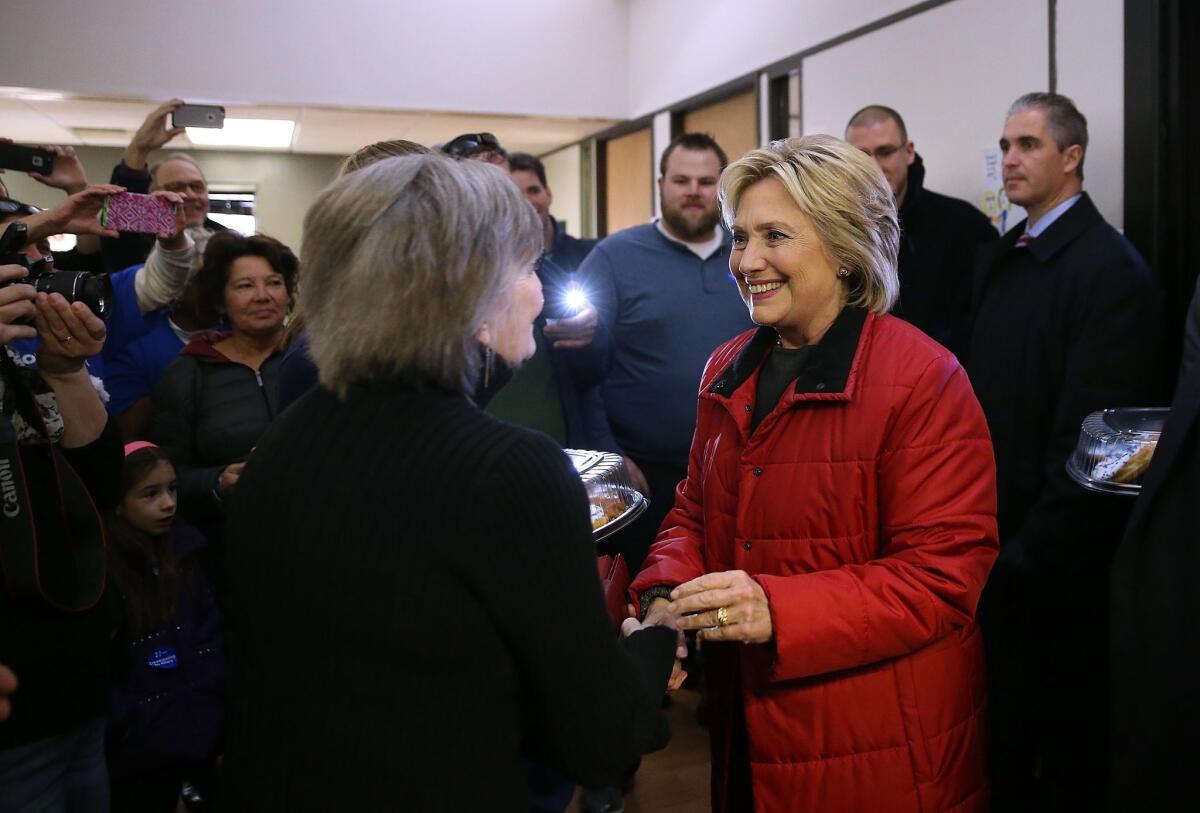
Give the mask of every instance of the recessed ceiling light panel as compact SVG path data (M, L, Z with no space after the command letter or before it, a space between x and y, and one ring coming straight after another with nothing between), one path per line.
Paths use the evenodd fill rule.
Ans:
M188 138L195 146L248 147L270 149L286 149L290 147L296 122L290 120L225 118L223 129L197 128L186 128Z

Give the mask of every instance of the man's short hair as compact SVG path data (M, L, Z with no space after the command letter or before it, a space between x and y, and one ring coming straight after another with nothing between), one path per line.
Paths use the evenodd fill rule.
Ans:
M1077 169L1077 177L1082 181L1084 159L1088 143L1087 120L1069 97L1057 93L1033 92L1021 96L1013 103L1008 112L1009 117L1020 111L1033 108L1039 109L1045 114L1048 128L1060 152L1077 143L1081 147L1082 153Z
M172 161L182 161L191 164L201 175L206 181L206 177L202 169L193 157L185 153L174 153L169 155L162 160L150 166L151 184L149 189L154 190L158 188L157 182L159 170L166 164Z
M514 172L520 170L534 173L543 187L548 187L544 165L539 159L532 155L527 153L515 153L509 156L509 164L510 172Z
M665 176L667 172L667 165L669 157L676 149L681 148L696 151L712 151L718 156L720 169L724 170L728 163L727 155L718 143L709 133L684 133L675 137L669 144L662 154L660 161L660 175Z
M860 109L852 116L846 126L846 130L857 127L869 128L884 121L891 120L895 122L899 130L902 140L901 146L907 144L909 140L905 123L900 114L892 108L883 105L873 104Z

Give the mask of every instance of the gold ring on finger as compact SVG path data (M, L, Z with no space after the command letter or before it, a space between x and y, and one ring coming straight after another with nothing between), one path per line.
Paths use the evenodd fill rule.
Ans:
M69 335L65 337L60 337L60 341L65 344L75 339L72 335Z
M728 614L728 608L723 606L718 608L716 614L717 627L724 627L729 623Z

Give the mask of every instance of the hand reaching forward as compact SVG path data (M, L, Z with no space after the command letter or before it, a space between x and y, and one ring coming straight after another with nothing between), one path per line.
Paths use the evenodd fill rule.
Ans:
M543 329L545 336L551 340L555 348L580 348L587 347L591 342L598 324L598 312L594 305L587 304L576 315L560 319L546 325Z
M168 126L168 119L172 113L185 103L180 99L172 99L153 110L138 129L131 142L126 148L123 157L123 162L131 169L142 171L146 166L149 153L164 146L177 136L185 132L185 128Z
M124 192L124 187L108 184L98 184L72 195L56 207L22 218L28 225L28 242L33 242L60 233L67 233L79 235L91 234L106 237L119 237L118 233L101 225L98 218L107 196Z
M704 641L735 641L750 644L762 644L773 640L773 628L768 600L761 586L745 572L739 570L706 574L677 587L671 594L671 603L665 608L667 612L681 616L677 625L684 630L696 630Z
M668 691L674 691L681 687L688 674L682 667L682 662L688 653L686 637L677 624L678 619L666 611L667 601L663 599L657 599L652 602L645 618L640 623L636 617L636 608L632 605L626 605L629 616L622 624L622 636L627 637L637 631L653 626L664 626L677 631L676 659L667 687Z
M218 484L218 488L222 497L228 497L234 490L245 467L245 462L237 462L226 466L219 475Z
M30 177L44 185L63 190L70 196L86 189L88 185L86 173L73 148L69 146L39 145L39 149L49 151L55 155L52 174L46 175L35 172L29 173Z
M176 207L174 229L166 232L160 232L156 235L164 248L170 250L177 250L187 247L187 240L184 233L186 225L186 219L184 210L185 200L180 194L165 190L154 190L151 195L162 199Z
M80 369L86 359L96 355L102 350L106 335L106 324L82 302L69 303L61 294L37 293L35 301L36 313L34 321L43 343L38 351L38 365L43 374L57 374L72 373Z
M29 339L37 336L36 328L31 324L37 312L35 301L38 294L32 285L10 283L18 283L27 276L28 270L18 265L0 265L0 346L16 339Z

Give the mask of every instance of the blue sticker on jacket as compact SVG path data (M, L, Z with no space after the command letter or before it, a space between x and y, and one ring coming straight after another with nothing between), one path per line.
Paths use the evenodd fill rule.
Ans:
M178 668L179 665L177 656L174 650L169 647L163 647L153 651L149 657L147 663L151 668L164 669L168 670Z

